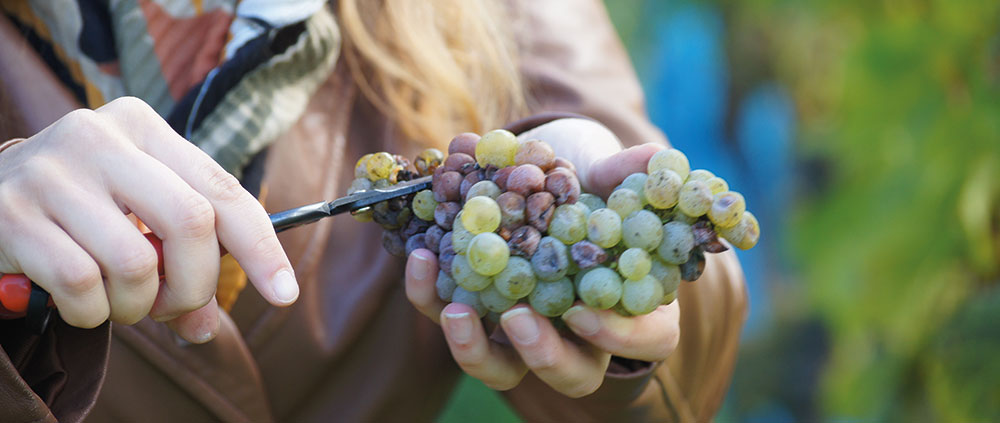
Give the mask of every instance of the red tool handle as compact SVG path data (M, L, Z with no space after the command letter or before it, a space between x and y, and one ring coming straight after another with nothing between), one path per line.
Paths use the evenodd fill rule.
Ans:
M32 288L32 282L29 278L22 274L0 274L0 319L9 319L25 317L27 312ZM147 240L152 244L156 251L158 258L158 271L161 278L164 276L164 264L162 248L162 241L151 232L144 234ZM49 306L53 306L50 299Z

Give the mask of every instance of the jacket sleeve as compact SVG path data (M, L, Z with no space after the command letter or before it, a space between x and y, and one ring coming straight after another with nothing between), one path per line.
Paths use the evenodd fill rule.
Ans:
M710 421L718 410L729 384L737 353L739 337L748 308L744 277L735 255L732 251L710 256L703 277L694 283L683 283L679 292L681 338L677 348L666 362L648 363L615 357L600 389L587 397L573 400L558 393L530 374L517 388L505 393L506 398L527 421ZM521 57L521 71L528 89L532 116L511 125L510 130L521 132L555 119L581 115L604 124L627 146L650 142L666 143L666 138L647 118L643 96L633 69L601 2L596 0L562 0L543 2L519 0L512 10Z

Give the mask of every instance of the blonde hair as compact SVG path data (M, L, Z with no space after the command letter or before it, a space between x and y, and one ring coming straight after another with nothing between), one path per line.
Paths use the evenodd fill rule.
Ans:
M500 3L492 0L340 0L338 16L344 36L344 57L358 86L369 101L396 123L403 135L421 144L443 146L455 134L468 131L481 132L499 127L513 119L522 116L526 108L526 96L518 70L516 48L506 12Z

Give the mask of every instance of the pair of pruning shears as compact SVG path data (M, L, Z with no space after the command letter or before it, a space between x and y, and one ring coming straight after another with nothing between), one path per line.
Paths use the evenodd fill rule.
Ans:
M347 212L359 211L384 201L404 196L431 188L431 175L389 186L388 188L361 191L329 202L320 202L275 213L269 216L274 229L278 232L318 221L323 218ZM48 293L23 274L0 274L0 318L5 319L25 318L25 324L36 333L42 333L47 325L54 305ZM164 272L161 240L151 233L146 233L146 237L156 249L159 259L158 271L162 280Z

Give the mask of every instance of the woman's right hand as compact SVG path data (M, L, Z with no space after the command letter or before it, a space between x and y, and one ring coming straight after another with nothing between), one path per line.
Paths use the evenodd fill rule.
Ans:
M0 273L23 273L51 294L63 320L76 327L93 328L108 320L131 325L147 315L168 325L190 342L207 342L218 333L219 317L214 298L220 268L220 243L235 257L262 296L273 305L284 306L296 301L299 290L290 264L260 203L239 185L238 181L198 148L181 137L143 101L129 97L117 99L96 110L79 109L68 114L34 136L0 153ZM158 276L156 252L128 216L131 212L163 240L166 280L161 287Z

